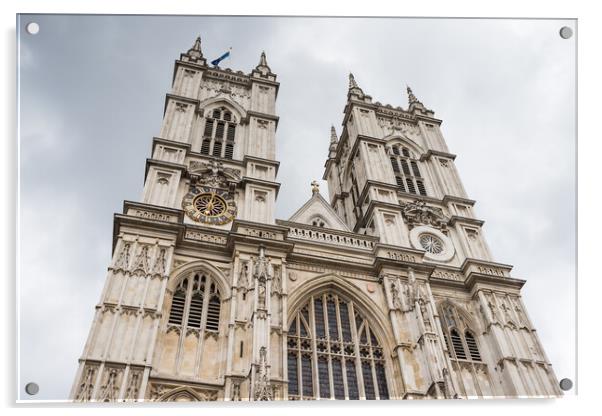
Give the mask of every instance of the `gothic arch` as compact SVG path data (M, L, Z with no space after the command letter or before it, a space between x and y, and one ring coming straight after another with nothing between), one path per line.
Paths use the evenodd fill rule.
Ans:
M173 402L182 401L186 402L203 401L203 399L191 388L186 386L182 386L169 391L164 394L157 399L157 401L162 402Z
M370 343L381 349L382 353L379 364L385 370L381 377L385 377L384 390L380 390L382 386L379 383L379 391L385 396L378 394L381 399L395 398L399 397L397 393L399 387L393 373L394 359L393 361L394 337L388 320L377 304L358 288L338 275L329 273L311 279L302 284L292 292L289 303L287 328L294 324L297 318L301 319L302 309L314 299L326 296L322 299L328 299L331 295L335 297L335 303L337 298L353 305L353 309L365 320L365 324L356 328L356 332L363 328L369 328L370 332L377 340ZM311 330L311 337L316 341L324 340ZM318 356L325 354L324 350L318 350ZM320 369L314 376L318 375L321 380ZM360 334L358 334L354 342L358 342ZM297 350L293 348L293 354L298 354ZM300 367L295 367L297 371L302 371ZM306 396L304 387L302 396ZM350 333L355 334L353 328ZM361 358L362 364L365 358ZM340 322L341 318L336 318ZM322 393L319 387L321 397ZM366 392L366 398L369 398ZM356 323L351 326L355 327Z
M289 295L289 304L288 313L289 319L288 326L292 321L292 316L306 303L311 296L326 290L330 289L343 295L360 307L360 311L370 322L374 327L378 339L382 342L388 354L391 352L390 340L394 338L388 323L389 321L383 313L378 305L357 287L336 274L328 273L313 278L305 282L295 289L293 293Z
M398 143L403 145L409 148L415 155L417 160L419 160L421 155L425 153L424 149L417 143L413 140L406 136L397 133L390 135L385 137L384 139L389 147L394 144Z
M198 260L187 263L173 270L168 281L167 288L169 292L173 293L180 281L188 276L192 273L199 271L203 271L211 275L217 284L222 301L226 301L232 296L226 275L216 267L204 260Z
M241 125L243 120L247 118L247 113L245 109L239 104L234 101L224 97L214 97L201 101L199 104L199 108L201 108L206 112L213 109L223 105L227 107L234 112L237 118L238 118L237 122Z
M481 326L477 320L470 316L470 314L465 308L457 302L451 299L444 299L436 302L437 309L440 319L444 319L442 315L444 305L448 305L455 309L460 317L464 320L465 326L476 334L482 330Z

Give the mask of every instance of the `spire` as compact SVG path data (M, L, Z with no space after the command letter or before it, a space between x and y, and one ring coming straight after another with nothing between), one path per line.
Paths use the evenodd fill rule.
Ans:
M338 140L338 139L336 131L334 126L331 126L331 138L330 143L333 144L339 141Z
M192 47L188 50L186 54L182 54L181 59L197 63L205 64L205 60L202 53L201 46L201 39L199 35L195 41Z
M201 40L200 36L198 36L191 50L201 52Z
M410 87L406 85L407 95L408 93L408 99L409 105L408 110L413 113L418 112L428 116L433 116L434 112L431 110L426 108L421 101L417 99Z
M271 70L267 63L267 61L265 51L262 51L259 62L255 69L264 75L266 75L271 72Z
M352 73L350 71L349 76L349 85L348 98L353 94L362 99L364 98L364 94L362 90L358 85Z

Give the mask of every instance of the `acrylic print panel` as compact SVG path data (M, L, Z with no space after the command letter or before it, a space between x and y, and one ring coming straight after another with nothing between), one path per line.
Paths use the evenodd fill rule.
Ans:
M20 15L18 19L19 130L18 399L93 402L234 400L523 398L560 396L559 379L575 380L575 84L576 20L544 20L53 15ZM559 32L566 25L574 33L565 40ZM26 32L30 22L39 24L36 35Z

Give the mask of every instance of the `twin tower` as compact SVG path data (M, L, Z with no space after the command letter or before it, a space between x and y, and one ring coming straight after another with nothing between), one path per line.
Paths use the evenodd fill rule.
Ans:
M494 262L473 209L475 202L467 197L440 129L441 121L409 91L408 109L373 102L351 75L341 134L332 129L324 175L330 193L327 201L314 182L310 199L288 220L274 219L274 209L280 185L276 180L279 162L275 160L276 132L279 120L274 107L280 87L264 53L250 74L207 65L199 40L175 62L172 90L166 97L163 124L146 162L144 191L140 202L125 201L123 213L114 217L113 256L71 391L73 401L120 401L291 400L338 399L361 400L557 396L561 394L553 371L529 319L519 292L525 281L511 277L511 266Z

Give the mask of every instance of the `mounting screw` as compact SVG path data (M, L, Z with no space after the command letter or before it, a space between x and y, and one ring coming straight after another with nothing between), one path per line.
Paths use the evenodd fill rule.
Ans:
M569 390L573 387L573 383L571 379L567 378L563 378L565 379L560 380L559 384L560 388L564 391L568 391Z
M573 33L573 29L567 26L565 26L561 28L559 32L560 36L564 39L568 39L572 37Z
M26 393L30 395L36 395L39 391L39 387L37 383L31 382L27 384L26 383L25 389Z
M31 22L26 25L26 30L29 34L34 35L35 35L39 32L40 28L39 24L38 24L35 22Z

